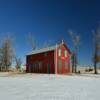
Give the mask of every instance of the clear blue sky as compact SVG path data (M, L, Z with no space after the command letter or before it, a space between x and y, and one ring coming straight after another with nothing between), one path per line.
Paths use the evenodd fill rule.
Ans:
M71 40L67 33L68 30L70 29L77 33L81 36L81 43L79 53L79 63L81 64L88 65L92 63L92 58L93 46L92 41L93 41L92 37L92 33L91 31L95 29L97 24L100 20L100 0L0 0L0 38L4 37L8 32L14 37L14 46L16 49L17 55L23 59L25 63L25 54L31 51L31 48L29 44L28 46L27 39L29 32L31 32L38 42L39 47L45 44L43 43L48 40L49 36L53 40L59 39L60 37L64 39L68 46L72 51L73 49Z

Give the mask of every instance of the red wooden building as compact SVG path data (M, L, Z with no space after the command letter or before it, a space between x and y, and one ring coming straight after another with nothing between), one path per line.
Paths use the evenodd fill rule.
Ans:
M69 48L65 45L66 44L62 42L61 44L45 48L37 50L34 51L28 54L27 53L26 60L26 72L29 73L42 73L57 74L63 74L70 73L70 56L71 54Z

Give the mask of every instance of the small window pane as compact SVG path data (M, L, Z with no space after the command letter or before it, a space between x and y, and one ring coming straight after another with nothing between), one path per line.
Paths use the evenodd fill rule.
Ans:
M65 53L64 51L65 54L65 57L67 57L67 51L65 49Z
M59 49L59 56L61 56L61 49Z

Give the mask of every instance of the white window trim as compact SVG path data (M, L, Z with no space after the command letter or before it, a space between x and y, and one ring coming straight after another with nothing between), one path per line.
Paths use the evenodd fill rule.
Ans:
M68 53L66 49L64 52L64 56L67 57Z
M60 57L62 52L60 48L58 51L58 54Z

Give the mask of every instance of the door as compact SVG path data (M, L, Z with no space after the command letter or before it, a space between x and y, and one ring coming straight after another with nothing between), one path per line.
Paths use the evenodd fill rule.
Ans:
M50 64L47 64L47 73L50 74Z

